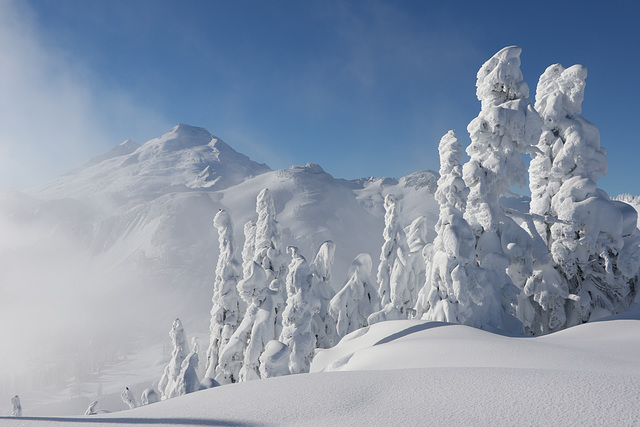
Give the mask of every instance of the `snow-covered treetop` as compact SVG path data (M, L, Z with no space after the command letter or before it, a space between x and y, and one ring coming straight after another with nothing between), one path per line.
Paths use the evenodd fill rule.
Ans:
M214 218L213 223L214 227L218 230L219 233L223 232L231 233L233 228L232 226L231 219L229 215L226 210L220 209Z
M536 99L535 108L544 119L546 124L551 121L556 121L565 117L571 117L574 113L581 114L581 105L584 98L585 80L587 76L587 68L579 64L574 65L566 69L560 64L555 64L548 67L540 77L538 83L536 90Z
M535 106L543 122L543 128L546 132L541 142L547 145L554 144L551 156L553 160L551 175L557 178L567 179L577 176L590 178L595 182L602 176L606 175L608 164L606 157L606 150L600 146L600 135L597 127L579 115L584 97L585 81L587 74L587 69L583 66L578 64L565 69L561 64L554 64L546 69L540 78L536 90L536 102ZM554 142L558 136L562 141L561 145Z
M435 197L440 206L450 206L463 212L465 207L468 190L462 178L462 168L461 164L462 158L462 148L454 131L451 130L442 137L439 145L440 167L440 177L438 181L438 188L435 193Z
M282 265L280 244L281 234L280 227L276 219L276 212L274 203L270 191L265 188L258 194L256 202L256 210L258 217L256 224L255 251L254 260L268 270L272 270L277 273L279 269Z
M315 269L315 273L322 278L323 281L331 281L331 267L334 261L335 247L334 242L330 241L326 241L321 245L315 258L313 264Z
M348 275L350 277L357 277L357 280L361 282L364 281L369 280L372 270L372 261L371 257L367 252L358 254L349 268Z
M173 323L170 332L170 336L173 342L174 348L179 349L182 353L186 354L188 350L186 339L186 337L182 323L180 319L176 318Z
M483 64L477 74L477 89L476 93L478 98L482 103L482 109L492 105L498 105L510 100L525 98L529 97L529 90L528 86L524 80L520 67L521 63L520 56L522 49L516 46L511 46L504 48Z

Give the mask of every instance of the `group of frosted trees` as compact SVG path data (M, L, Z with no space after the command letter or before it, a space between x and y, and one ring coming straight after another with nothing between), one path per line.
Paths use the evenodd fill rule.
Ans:
M440 176L435 197L440 207L434 242L427 242L427 218L419 217L404 228L400 200L386 194L383 239L376 280L372 279L373 261L367 253L359 254L351 265L346 283L336 293L330 279L335 247L329 240L321 245L311 263L293 246L284 248L272 196L266 188L256 198L257 220L245 224L241 263L236 257L230 214L220 209L213 222L218 232L220 252L216 269L210 327L210 342L204 358L194 345L189 353L179 319L170 331L175 350L159 385L162 399L216 385L309 371L315 348L329 348L352 331L382 321L414 318L451 322L518 335L549 333L599 317L624 311L636 300L640 262L640 240L635 209L621 202L612 201L595 183L607 171L607 161L595 126L580 116L587 70L579 65L565 69L559 64L550 66L539 79L534 106L520 69L520 47L507 47L483 64L477 75L477 94L482 110L468 125L471 142L465 151L469 158L463 165L463 151L454 131L450 131L439 141ZM528 178L531 195L530 210L509 208L501 200L516 186L525 186ZM528 171L524 155L532 156Z
M612 200L596 186L597 179L607 171L607 162L596 127L579 115L584 95L586 69L578 64L566 69L558 64L548 67L538 82L535 107L528 98L528 89L520 70L520 47L508 47L499 52L482 66L477 75L477 94L482 106L480 114L467 126L472 141L466 151L470 160L461 166L462 150L453 130L440 141L441 170L436 195L440 210L433 246L426 252L427 280L420 293L416 309L421 318L460 323L482 328L534 335L552 332L609 314L626 311L637 296L638 271L640 266L640 239L637 229L637 214L630 206ZM525 185L527 174L523 153L532 157L528 171L531 199L529 212L505 209L499 201L514 185Z
M225 210L218 211L213 223L218 231L220 253L216 269L210 331L210 342L207 354L205 378L223 384L294 373L308 372L317 346L330 347L337 342L335 320L329 313L329 306L334 293L331 283L331 271L335 248L333 242L327 241L320 246L313 261L309 263L296 247L283 248L280 226L276 218L276 211L271 193L266 189L258 194L256 202L257 220L248 222L244 228L245 235L241 265L235 258L231 218Z

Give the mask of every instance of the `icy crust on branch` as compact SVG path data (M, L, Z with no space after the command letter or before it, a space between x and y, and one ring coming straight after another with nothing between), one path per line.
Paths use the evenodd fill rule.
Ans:
M370 255L365 253L360 253L355 259L349 269L349 278L341 290L331 299L329 307L329 312L336 323L336 328L338 337L343 337L352 332L368 325L367 319L372 313L374 307L378 306L377 293L373 280L371 279L372 263Z
M216 270L212 303L210 327L210 342L207 354L207 365L205 377L215 379L221 384L236 382L238 373L235 369L229 370L230 366L218 367L218 356L220 352L227 344L239 322L241 305L237 289L237 283L241 275L240 266L235 256L233 233L233 228L230 216L225 210L220 210L214 218L213 225L218 230L219 244L219 255Z

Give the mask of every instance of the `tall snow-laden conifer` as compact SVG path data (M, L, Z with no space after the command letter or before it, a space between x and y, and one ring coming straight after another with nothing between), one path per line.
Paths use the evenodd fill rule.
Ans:
M520 48L513 46L502 49L484 64L477 73L477 96L481 103L481 112L467 127L472 142L466 150L471 159L463 166L463 178L469 190L464 218L471 227L476 239L476 262L481 268L477 270L478 282L482 288L482 302L473 316L475 325L484 328L493 328L515 333L521 332L522 325L515 316L518 289L514 284L522 287L532 271L532 237L502 211L499 200L513 185L526 185L526 167L522 154L532 151L539 138L541 125L539 117L528 98L529 90L520 70Z
M337 344L336 328L334 319L329 314L329 304L331 299L335 295L331 283L331 278L332 266L334 261L335 245L332 241L326 241L319 248L315 258L310 267L312 278L312 286L311 291L315 299L320 302L320 307L317 313L313 317L312 326L312 330L316 336L318 348L329 348Z
M286 258L282 251L281 229L276 216L276 211L272 195L268 189L264 189L257 195L256 210L258 216L255 229L255 244L254 261L264 268L267 278L267 286L274 292L273 297L274 309L276 313L275 326L275 337L279 336L282 325L282 312L286 298L286 294L284 281L287 273L287 267Z
M164 400L177 396L177 385L179 378L182 364L188 354L188 346L186 336L180 319L176 318L169 333L173 346L172 356L170 362L166 367L158 385L159 391L161 395L161 399Z
M281 252L280 229L276 219L275 207L269 191L265 189L257 196L256 207L258 219L254 226L250 224L245 227L246 238L255 240L252 245L245 244L246 251L242 250L245 267L244 278L238 282L237 288L247 307L243 320L221 353L219 359L220 366L231 365L237 366L238 361L243 360L238 375L238 381L246 381L260 378L259 365L259 358L268 342L275 339L282 324L278 320L284 301L282 294L284 290L281 279L286 270ZM253 252L253 259L250 264L245 256Z
M449 131L441 140L439 145L440 165L440 176L435 197L440 207L439 219L436 225L437 235L433 244L433 252L430 256L429 276L415 311L425 319L465 324L475 326L482 326L482 319L483 290L478 281L478 270L475 258L476 239L463 215L469 190L462 179L462 149L454 131Z
M240 299L236 286L241 273L239 265L235 257L233 234L233 228L229 214L225 210L221 210L215 215L213 223L218 232L219 240L219 255L216 270L212 303L210 327L210 342L207 354L206 378L213 378L222 384L230 383L236 371L229 370L230 366L218 367L218 357L220 352L229 341L239 323L240 311Z
M280 341L290 347L289 369L292 374L305 373L309 372L311 362L316 346L316 337L312 330L312 318L320 309L321 303L312 292L312 276L306 259L301 255L296 247L292 246L288 248L292 258L286 281L288 299L283 315L283 326Z
M536 107L543 120L543 131L538 144L539 153L532 160L529 171L532 196L530 211L537 217L536 228L549 247L551 259L545 270L529 281L526 291L536 315L532 326L535 332L549 332L586 321L594 317L626 310L633 299L639 267L637 230L633 227L625 228L627 212L624 205L611 201L605 192L597 188L596 181L607 172L606 151L600 145L600 137L597 127L580 116L587 73L586 67L575 65L566 69L558 63L548 67L539 79L536 96ZM573 294L579 296L579 301L574 301Z
M372 262L370 255L366 253L361 253L354 260L349 270L349 278L344 286L330 301L329 312L331 316L335 319L336 325L337 339L339 340L349 333L366 326L368 317L372 314L374 307L378 306L377 301L377 293L374 282L371 278Z
M404 230L400 222L400 208L394 196L390 194L385 197L384 205L385 209L385 227L383 233L384 241L381 252L377 278L378 282L378 294L381 306L380 310L368 317L369 324L390 320L407 319L408 311L413 309L412 293L409 287L410 283L410 270L409 249Z

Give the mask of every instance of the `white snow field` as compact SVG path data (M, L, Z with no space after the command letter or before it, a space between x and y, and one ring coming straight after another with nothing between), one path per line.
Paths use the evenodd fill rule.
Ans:
M73 417L29 417L28 408L24 408L22 418L1 418L0 424L10 426L70 425L75 426L122 425L214 425L229 426L272 425L337 425L342 426L387 425L488 426L553 425L572 426L595 425L623 426L640 425L640 313L636 311L614 319L590 323L537 338L512 338L460 325L421 321L388 321L355 331L346 337L333 349L319 351L312 364L312 373L288 376L227 385L182 396L147 406L115 413Z

